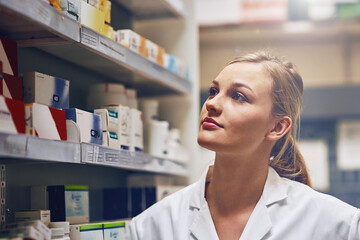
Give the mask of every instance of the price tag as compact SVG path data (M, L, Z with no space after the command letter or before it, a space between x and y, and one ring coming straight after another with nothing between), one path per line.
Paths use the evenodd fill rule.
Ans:
M106 54L106 55L110 56L115 59L120 61L125 62L126 60L126 50L124 47L113 41L112 40L100 35L99 38L99 50Z
M105 155L105 161L106 163L117 164L119 159L119 155L118 153L106 152Z
M87 29L83 27L81 29L81 43L82 43L90 47L97 49L98 47L99 36L98 33L92 32L92 31Z
M94 161L94 149L93 145L90 145L82 143L81 145L82 149L82 156L81 161L87 163L93 163Z

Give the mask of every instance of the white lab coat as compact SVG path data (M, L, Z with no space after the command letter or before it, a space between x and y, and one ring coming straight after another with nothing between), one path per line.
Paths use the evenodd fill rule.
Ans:
M317 192L303 184L280 177L270 166L268 175L262 195L247 223L240 240L256 240L261 239L284 240L360 240L360 210L345 203L331 196ZM205 189L206 171L199 181L167 197L151 207L133 219L126 234L128 240L185 240L189 239L210 240L218 238L204 194Z

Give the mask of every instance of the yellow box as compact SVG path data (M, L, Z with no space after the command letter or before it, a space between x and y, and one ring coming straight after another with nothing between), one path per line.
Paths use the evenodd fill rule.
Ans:
M105 23L104 26L104 35L108 37L109 38L114 40L114 31L113 27Z
M94 30L101 34L104 34L104 28L105 14L96 8L87 3L83 1L81 3L81 24Z
M106 23L110 23L111 21L111 1L108 0L104 3L106 4L102 4L99 6L99 10L104 12L105 16L105 21ZM100 3L102 3L101 0Z

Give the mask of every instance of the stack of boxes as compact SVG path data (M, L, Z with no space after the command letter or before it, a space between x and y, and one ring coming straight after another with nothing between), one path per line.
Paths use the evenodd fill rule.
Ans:
M89 108L94 109L94 113L99 114L101 118L103 137L103 145L116 149L127 150L139 152L143 152L143 133L142 112L137 109L136 91L132 89L127 89L121 84L113 84L107 83L105 84L96 84L91 87L88 100Z
M0 77L0 131L8 133L25 133L25 120L24 122L25 108L22 96L23 95L22 84L22 80L18 76L17 49L17 43L11 40L4 37L0 36L0 63L1 68Z

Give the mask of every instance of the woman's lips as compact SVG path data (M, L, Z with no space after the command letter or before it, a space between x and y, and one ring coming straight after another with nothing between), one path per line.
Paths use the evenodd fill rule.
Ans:
M223 126L218 123L213 119L208 117L207 117L203 120L202 124L203 128L208 129L214 129L223 128Z

